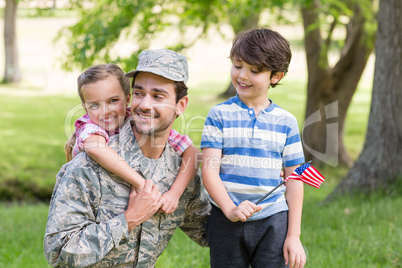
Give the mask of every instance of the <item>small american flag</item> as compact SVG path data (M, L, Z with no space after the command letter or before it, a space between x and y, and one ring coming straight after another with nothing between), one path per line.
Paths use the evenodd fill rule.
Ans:
M308 163L306 163L295 169L295 170L286 180L286 181L290 179L300 180L305 183L314 187L319 188L322 183L325 179L315 168Z
M299 180L314 187L319 188L322 183L325 179L314 167L309 164L311 160L295 169L295 171L285 179L278 185L265 195L258 200L255 204L257 205L263 201L265 199L278 188L286 182L291 179Z

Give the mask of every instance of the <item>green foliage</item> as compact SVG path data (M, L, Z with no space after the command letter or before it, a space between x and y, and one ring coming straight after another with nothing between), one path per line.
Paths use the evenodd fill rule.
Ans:
M370 0L345 0L341 1L337 0L322 0L317 2L304 0L296 1L300 4L302 8L318 14L316 21L309 21L305 32L310 33L316 30L321 39L317 40L320 50L320 65L323 69L327 69L329 65L329 53L335 51L339 55L346 53L347 48L355 37L358 28L351 30L353 26L363 22L362 33L359 34L367 36L361 40L369 48L374 48L374 38L377 27L375 16L378 4Z
M22 18L26 17L31 18L35 18L39 17L43 18L56 17L61 18L72 17L77 16L75 12L69 9L49 8L25 8L19 7L17 11L17 14L18 18Z
M257 25L260 14L265 10L279 7L288 0L255 1L251 0L210 0L206 1L184 0L177 1L169 0L117 0L103 0L95 1L88 1L84 8L80 1L73 2L74 8L78 9L80 20L76 24L61 31L57 40L67 44L69 51L63 59L63 68L67 70L77 69L84 69L94 64L108 62L118 62L123 69L131 69L127 67L136 66L139 53L150 46L152 40L156 39L160 33L168 30L178 35L174 42L167 47L179 51L190 47L198 40L206 36L209 28L215 25L219 32L220 25L228 23L232 26L235 32ZM118 42L130 42L127 51L114 51ZM186 33L190 30L192 34L190 38Z
M63 68L67 70L77 69L84 69L95 64L107 62L119 63L123 69L130 69L137 64L138 55L141 51L150 47L151 41L157 38L160 33L177 29L180 33L173 43L167 46L173 50L180 51L190 47L198 40L206 36L209 28L213 26L219 31L221 24L230 24L235 33L259 25L260 15L266 11L271 11L269 16L274 17L273 21L278 21L283 17L282 10L286 10L294 16L294 7L312 7L313 2L305 0L273 0L269 1L237 0L210 0L206 1L184 0L177 1L147 0L101 0L97 1L93 0L84 5L79 1L72 2L73 8L79 10L80 21L74 25L61 31L58 40L67 44L69 51L63 59ZM345 32L346 26L352 19L355 13L354 7L359 6L365 19L364 29L373 36L376 30L375 14L376 6L369 0L360 1L356 0L321 0L322 3L314 8L319 15L319 20L311 24L307 30L320 29L322 36L327 40L324 44L322 54L322 60L326 59L329 47L342 48L348 37L345 33L342 37L333 36L335 28L341 30L337 32ZM130 43L126 51L114 51L117 43L126 41ZM191 37L185 34L190 28L192 33Z

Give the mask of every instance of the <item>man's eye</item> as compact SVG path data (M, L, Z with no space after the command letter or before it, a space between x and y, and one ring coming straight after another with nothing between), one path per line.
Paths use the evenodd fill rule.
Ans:
M235 65L233 66L237 69L240 69L241 67L242 66Z
M134 91L133 95L138 96L142 96L142 92L137 92L139 91L135 92Z
M112 99L111 98L110 103L114 103L119 101L119 99Z

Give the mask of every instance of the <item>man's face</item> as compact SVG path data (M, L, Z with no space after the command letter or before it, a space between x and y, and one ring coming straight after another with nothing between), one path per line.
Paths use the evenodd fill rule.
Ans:
M138 133L144 135L152 135L155 137L164 136L170 129L177 115L184 111L187 102L183 105L183 99L176 103L175 83L172 81L163 77L147 72L139 72L135 78L133 89L133 95L131 103L131 111L134 122L134 130Z

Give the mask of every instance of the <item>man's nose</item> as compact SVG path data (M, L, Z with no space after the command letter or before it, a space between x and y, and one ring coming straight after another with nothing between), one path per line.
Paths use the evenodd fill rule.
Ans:
M144 96L141 100L140 105L139 103L139 108L142 110L150 110L152 107L152 100L151 96L148 95Z

